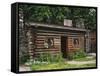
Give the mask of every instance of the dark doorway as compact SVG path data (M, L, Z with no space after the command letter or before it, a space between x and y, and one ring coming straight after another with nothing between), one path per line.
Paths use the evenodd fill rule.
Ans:
M67 58L67 54L68 46L68 38L66 36L62 36L61 39L61 50L63 57L63 58Z

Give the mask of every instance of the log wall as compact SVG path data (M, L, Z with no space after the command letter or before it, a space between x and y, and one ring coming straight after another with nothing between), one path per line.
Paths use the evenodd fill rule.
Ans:
M60 51L60 47L61 43L60 40L60 36L56 36L51 34L52 33L37 33L35 44L36 44L35 52L37 53L40 52L49 52L47 51L51 52L49 51L53 52L51 51L58 52ZM45 39L47 39L48 38L53 38L53 47L47 48L45 48L44 43L45 43Z
M82 34L74 36L72 35L68 36L68 51L71 52L75 51L79 49L83 49L83 51L85 46L84 45L84 35L80 35ZM78 39L79 40L79 44L77 45L74 44L74 39Z
M34 30L32 33L32 29L30 30L29 30L27 34L28 38L28 45L30 58L32 58L33 56L33 58L42 53L49 53L47 52L54 54L59 54L61 51L61 36L67 36L67 40L68 40L66 44L67 44L66 48L69 49L65 51L71 52L74 51L78 49L84 49L84 34L80 33L69 33L71 32L67 33L69 32L64 33L60 32L59 33L57 32L41 31L43 32L38 31L34 32ZM53 40L53 46L48 48L47 49L44 45L45 41L47 38L52 38ZM74 40L76 37L79 41L79 43L77 47L74 45Z

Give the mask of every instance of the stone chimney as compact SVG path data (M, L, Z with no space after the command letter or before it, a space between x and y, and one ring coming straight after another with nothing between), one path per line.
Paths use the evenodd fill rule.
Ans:
M66 19L64 19L64 26L72 27L72 20Z

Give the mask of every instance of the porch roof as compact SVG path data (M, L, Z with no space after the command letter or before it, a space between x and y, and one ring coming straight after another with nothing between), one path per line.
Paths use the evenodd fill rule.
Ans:
M63 26L50 24L37 23L36 23L31 22L28 24L26 25L33 26L39 28L40 27L41 29L41 27L54 29L64 30L75 31L82 32L86 32L88 30L85 29L72 27L69 27L62 25Z

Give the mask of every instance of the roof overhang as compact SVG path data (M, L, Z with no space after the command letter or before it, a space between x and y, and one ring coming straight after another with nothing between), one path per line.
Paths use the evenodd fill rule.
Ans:
M87 30L85 29L72 27L62 26L64 25L60 26L62 25L56 25L48 24L36 23L31 22L27 24L26 22L26 25L31 26L38 28L43 28L44 26L44 28L57 29L61 30L72 31L83 32L87 32Z

